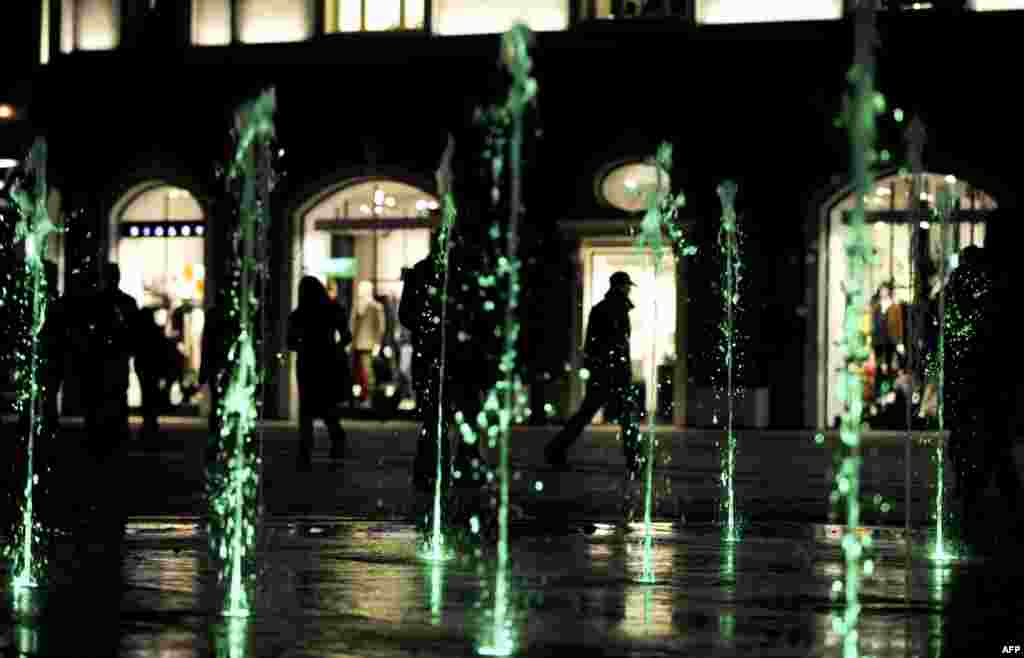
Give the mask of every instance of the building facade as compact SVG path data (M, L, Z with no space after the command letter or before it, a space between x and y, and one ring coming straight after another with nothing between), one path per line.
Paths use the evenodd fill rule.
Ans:
M576 373L588 310L604 295L611 272L626 269L636 281L632 367L638 380L657 372L661 418L682 425L711 426L716 420L717 334L722 316L717 239L721 210L715 189L726 178L738 182L745 273L741 302L741 424L792 428L830 426L839 409L834 384L842 320L843 211L850 207L847 135L836 126L852 52L852 25L840 0L767 4L740 0L645 2L530 0L513 11L466 0L193 0L185 3L42 0L33 15L38 59L25 100L11 104L24 117L3 126L0 156L15 164L35 134L49 139L54 211L68 229L52 254L66 273L113 259L122 265L122 286L143 305L161 309L191 372L198 368L203 315L223 277L232 208L223 175L235 107L270 85L278 90L277 160L281 178L274 192L270 345L276 354L267 412L273 417L295 416L297 405L291 362L284 353L284 328L302 274L316 275L348 306L365 280L390 319L381 346L391 366L385 394L398 409L410 401L408 340L394 319L403 270L425 255L437 196L433 175L447 132L469 121L474 109L497 94L498 34L520 18L537 30L533 53L540 91L525 178L525 357L535 399L535 417L561 418L572 412L583 391ZM980 0L957 10L937 3L886 3L879 15L878 84L889 105L880 122L880 147L890 153L870 202L877 259L870 286L893 282L895 302L909 302L913 244L936 232L920 223L942 185L955 186L961 201L953 234L959 247L1009 233L1019 199L1015 92L1008 83L1013 39L1024 24L1021 3ZM660 182L688 197L681 214L698 254L666 260L660 274L631 246L640 211L635 193ZM927 184L914 201L904 171L911 119L925 126L923 162ZM658 173L646 160L664 140L676 148L673 170Z

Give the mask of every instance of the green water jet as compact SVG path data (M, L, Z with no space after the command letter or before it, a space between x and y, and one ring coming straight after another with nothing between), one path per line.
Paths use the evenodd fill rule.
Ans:
M47 534L36 514L34 496L39 480L37 459L38 445L47 429L41 412L42 396L54 394L40 385L39 374L41 365L40 334L47 314L48 294L44 262L49 234L58 230L49 217L47 206L48 194L46 175L47 149L45 139L36 139L26 161L26 173L33 179L31 191L22 188L19 180L12 189L11 195L20 218L15 226L14 239L24 244L24 263L16 301L27 313L15 352L16 412L24 419L26 460L26 472L19 517L11 545L4 548L5 556L12 561L12 583L15 589L37 586L42 579L46 561L42 554Z
M839 497L845 498L847 522L842 544L845 560L845 582L835 581L832 590L845 593L845 608L842 615L833 618L833 627L843 637L843 658L855 658L859 655L860 584L862 573L870 573L874 564L869 560L862 564L864 548L870 545L870 533L859 533L861 456L860 445L863 417L862 370L869 357L869 349L860 325L867 309L866 276L873 259L871 239L865 219L865 198L870 192L874 177L873 168L881 158L876 149L876 116L885 110L884 97L875 90L875 50L878 40L874 9L862 4L855 9L855 61L846 78L852 88L845 98L843 121L849 133L851 152L851 180L855 196L855 205L849 215L846 249L847 259L845 329L843 339L846 366L840 388L846 406L841 420L840 437L844 451L836 479Z
M506 228L504 253L498 260L498 274L506 278L505 315L502 331L503 347L499 368L500 380L497 386L498 416L497 436L498 458L497 476L498 484L498 528L493 617L490 638L476 648L480 655L509 655L515 651L516 645L509 618L508 545L509 485L509 446L511 422L522 417L526 405L524 388L516 369L519 330L518 303L520 293L519 224L522 208L522 153L524 137L524 115L527 108L536 98L538 91L537 81L531 77L533 63L528 51L532 35L524 24L516 24L502 37L500 58L513 79L505 105L490 109L485 118L493 134L507 134L507 138L492 137L491 169L494 180L492 199L496 204L500 196L498 184L504 168L504 147L507 146L509 183L509 220ZM489 395L488 404L494 406Z
M739 537L736 518L735 481L736 436L734 430L734 412L735 400L734 377L737 353L736 318L739 300L739 284L742 277L742 262L740 256L740 239L735 204L737 185L732 181L725 181L716 188L723 210L718 238L719 249L722 259L721 292L725 309L725 316L720 324L720 350L726 370L726 388L725 392L727 411L725 440L721 454L721 466L722 504L725 513L724 538L728 541L738 541Z
M679 211L685 204L685 195L681 192L673 197L668 189L663 189L662 176L671 173L673 158L673 146L668 142L663 142L658 148L655 155L650 161L656 172L655 188L646 194L646 210L635 241L636 248L641 251L647 249L651 259L655 280L660 272L666 251L671 248L677 257L686 256L696 253L696 248L687 244L683 229L675 222ZM646 453L644 460L644 515L643 564L641 582L654 583L652 518L654 505L654 468L656 456L656 366L657 340L655 335L652 339L652 366L647 387L648 429L645 443ZM655 326L657 322L657 305L655 300L653 312ZM636 194L639 191L626 189Z
M250 615L250 602L245 583L245 565L252 557L258 512L257 503L261 461L255 446L258 415L257 395L260 379L255 343L255 319L264 300L257 297L260 281L264 280L266 234L270 221L269 199L273 181L270 146L275 133L273 119L276 108L276 95L272 89L245 105L236 114L237 144L228 179L238 184L238 204L239 225L234 240L238 271L232 282L231 307L226 311L237 323L237 334L230 344L226 381L217 411L219 418L218 454L210 485L211 516L217 527L210 531L210 540L223 565L222 578L228 584L223 614L229 617L244 617Z

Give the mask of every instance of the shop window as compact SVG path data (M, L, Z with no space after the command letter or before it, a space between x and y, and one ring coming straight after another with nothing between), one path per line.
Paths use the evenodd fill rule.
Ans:
M843 14L843 0L781 0L777 2L763 2L747 0L697 0L697 22L702 23L740 23L840 19Z
M231 19L230 0L193 0L192 11L192 43L199 45L225 45L231 43Z
M67 53L78 50L108 50L117 47L119 40L119 30L120 16L119 3L115 0L64 0L61 9L61 51Z
M160 396L159 406L167 411L193 414L201 403L197 380L201 359L201 336L205 318L205 214L197 201L187 190L156 182L121 204L114 218L116 238L113 242L112 259L119 263L121 271L121 288L136 300L146 321L158 326L160 330L146 334L154 339L139 349L150 349L168 357L159 361L165 365L156 394ZM134 407L142 406L142 389L134 367L129 387L129 404Z
M536 31L554 31L563 30L568 27L568 15L569 3L564 0L525 0L515 3L483 3L478 0L433 0L434 30L437 34L452 35L502 33L518 22L523 22Z
M426 0L325 0L325 31L329 33L338 32L425 30Z
M914 278L927 271L926 295L934 296L941 286L938 277L942 256L942 231L932 214L939 192L945 187L954 190L957 208L947 229L948 251L947 272L957 266L956 253L968 245L984 246L986 231L986 212L996 208L996 203L988 194L952 176L929 173L923 175L916 202L911 201L912 183L910 176L895 175L879 179L865 201L874 258L866 277L867 292L875 301L863 323L871 345L896 345L908 337L887 329L884 342L876 336L882 323L874 316L883 311L891 317L893 326L904 327L911 305L921 303L920 293L915 291ZM841 342L844 336L845 299L844 288L846 267L845 244L847 236L846 219L855 204L855 196L851 194L833 207L829 214L828 232L826 328L827 344L825 369L827 393L826 420L831 424L842 412L843 404L838 395L838 380L844 360ZM865 400L868 404L868 423L884 414L901 360L888 352L877 354L874 348L866 370ZM876 426L885 421L877 419Z
M649 196L660 183L661 192L666 193L671 189L671 180L669 174L663 170L659 172L655 164L639 161L614 165L605 170L598 178L598 194L601 201L613 207L629 212L637 212L646 208Z
M316 276L324 283L330 296L350 314L357 305L361 290L368 291L384 310L387 328L381 339L381 352L375 359L375 390L369 391L357 385L347 403L352 406L373 406L376 411L388 415L400 409L409 410L416 406L411 375L412 348L409 333L398 323L397 310L403 290L403 272L428 255L430 234L439 205L435 197L414 186L390 179L369 179L347 184L324 196L303 214L299 249L302 268L297 274ZM293 294L297 294L298 279L293 280Z

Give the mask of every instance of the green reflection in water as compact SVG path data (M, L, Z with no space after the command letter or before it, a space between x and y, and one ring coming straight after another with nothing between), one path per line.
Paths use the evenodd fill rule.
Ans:
M929 648L929 655L935 658L941 658L943 654L944 614L943 608L945 603L945 586L951 574L949 567L933 567L930 571L930 598L932 610L928 619L929 632L928 636Z
M216 629L216 636L214 640L216 658L246 658L250 655L249 649L250 621L249 617L233 616L225 619L223 625Z
M434 561L429 564L429 604L431 616L431 624L435 626L440 625L442 618L442 612L444 605L444 565L442 561Z
M36 589L21 587L17 587L12 590L12 610L15 623L13 635L14 649L17 657L39 655L40 646L39 633L35 625L35 619L39 613L41 591Z

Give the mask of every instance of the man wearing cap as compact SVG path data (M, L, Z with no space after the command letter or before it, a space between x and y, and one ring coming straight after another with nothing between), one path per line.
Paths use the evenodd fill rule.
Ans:
M603 299L591 309L584 347L584 367L588 374L586 395L579 409L560 432L545 448L545 459L551 467L562 470L567 468L567 453L582 431L600 409L604 408L606 417L620 424L628 477L638 472L640 459L638 447L639 425L635 416L637 392L631 384L630 336L631 332L629 312L634 306L629 297L630 288L636 285L626 272L618 271L610 276L610 289Z

